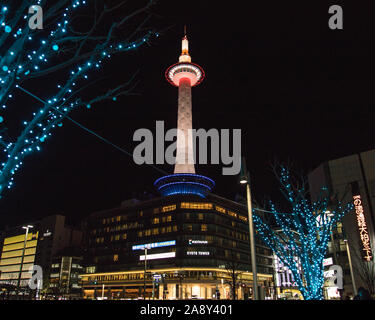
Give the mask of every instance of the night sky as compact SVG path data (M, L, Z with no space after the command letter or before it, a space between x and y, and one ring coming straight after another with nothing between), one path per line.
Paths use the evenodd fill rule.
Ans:
M137 95L119 98L116 102L104 102L89 110L83 109L72 112L71 117L132 154L136 143L132 141L133 132L140 128L148 128L155 132L155 120L165 120L166 129L177 126L177 89L169 85L164 77L165 68L178 61L184 24L186 23L192 61L202 66L206 73L206 81L193 89L193 124L195 128L242 129L242 151L251 172L254 198L261 203L266 196L277 196L278 189L269 166L274 161L292 161L296 169L307 173L324 161L374 148L374 83L370 65L373 58L373 12L360 4L337 1L306 1L299 3L284 1L272 2L260 1L245 5L248 1L181 1L163 0L152 9L154 15L148 24L163 33L151 46L129 54L116 56L103 71L108 78L107 86L127 81L135 71L139 69ZM15 178L15 185L0 201L0 223L5 224L21 223L53 214L62 214L75 223L92 212L118 206L122 201L146 192L154 192L153 183L161 174L147 165L139 166L129 157L65 120L63 128L57 130L43 147L43 152L25 158L25 164ZM244 190L238 185L236 176L222 176L220 165L197 165L197 172L213 178L216 182L215 193L231 199L238 193L244 194ZM333 4L342 4L344 12L344 30L329 30L328 25L328 7ZM48 91L42 83L36 90L40 97L48 98ZM172 173L173 168L166 165L159 168Z

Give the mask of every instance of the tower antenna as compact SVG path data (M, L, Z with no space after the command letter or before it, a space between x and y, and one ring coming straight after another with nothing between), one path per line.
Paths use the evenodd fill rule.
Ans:
M184 25L184 36L186 36L186 25Z

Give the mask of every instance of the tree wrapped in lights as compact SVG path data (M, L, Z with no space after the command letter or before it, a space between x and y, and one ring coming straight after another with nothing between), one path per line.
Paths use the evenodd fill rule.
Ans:
M348 212L354 208L351 203L344 205L339 202L331 202L327 188L323 187L317 200L313 202L308 199L308 193L305 180L299 181L290 177L289 170L284 166L280 166L280 170L273 168L281 184L281 190L286 199L290 208L290 212L279 212L274 204L270 201L270 215L268 221L254 213L254 223L259 237L267 246L271 248L278 257L291 271L294 279L305 300L323 300L324 271L323 260L327 252L328 244L333 227Z
M134 75L129 77L129 81L110 88L103 86L103 92L95 92L87 90L93 83L98 81L97 73L105 62L109 62L114 54L121 54L135 50L149 43L158 33L145 27L151 15L149 10L155 1L143 2L144 6L130 10L127 15L123 15L124 4L129 5L128 1L80 0L68 0L48 1L12 0L3 2L0 8L0 126L0 143L3 148L3 154L0 172L0 197L6 188L11 188L14 174L20 169L26 156L33 152L41 150L41 146L57 127L61 127L64 119L70 119L69 114L74 110L81 107L90 108L95 104L106 99L116 100L120 96L129 94L134 86L133 79ZM24 119L18 121L22 127L13 129L17 133L13 136L3 125L18 124L4 115L7 110L21 107L17 102L17 96L27 94L35 99L35 105L30 106L34 112ZM28 89L29 82L33 87L48 87L52 79L59 79L54 84L54 92L51 97L37 96ZM43 13L43 29L29 28L29 20L33 17L28 13L31 6L36 13L38 6ZM93 81L88 80L93 77Z

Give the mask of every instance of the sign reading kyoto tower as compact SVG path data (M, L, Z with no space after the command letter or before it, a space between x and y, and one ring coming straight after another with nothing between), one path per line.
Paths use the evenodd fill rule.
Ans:
M214 186L214 181L204 176L195 174L193 150L192 123L192 99L191 88L197 85L203 81L205 75L203 69L198 65L191 62L191 58L189 53L188 41L185 30L185 34L182 40L182 51L179 58L179 62L169 67L165 73L166 78L169 83L178 88L178 114L177 127L178 131L177 138L177 148L174 174L157 179L154 184L162 195L166 196L176 194L195 194L204 197Z

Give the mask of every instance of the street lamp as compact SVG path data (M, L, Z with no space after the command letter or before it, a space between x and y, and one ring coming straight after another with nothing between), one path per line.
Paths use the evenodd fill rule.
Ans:
M358 295L357 294L357 291L355 281L353 270L352 264L350 251L348 241L347 239L344 239L344 241L346 245L346 247L348 259L350 270L351 277L353 289L354 296Z
M21 275L22 273L24 257L25 251L29 229L33 228L33 226L32 225L29 225L21 227L26 230L25 235L24 243L23 248L21 259L19 275L17 285L18 288L20 288Z
M144 259L145 257L144 262L145 260L144 267L144 300L146 300L146 281L147 265L147 249L150 249L150 246L145 245L144 248Z
M242 184L246 184L247 197L248 217L249 226L250 242L251 255L251 259L253 278L253 300L258 300L257 276L256 261L255 240L254 235L254 231L252 213L252 203L251 196L250 183L249 174L246 168L245 158L242 156L242 161L240 177L239 182Z

